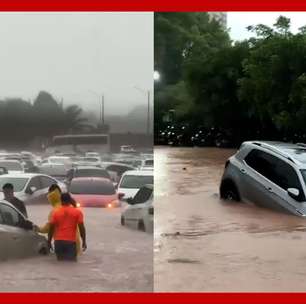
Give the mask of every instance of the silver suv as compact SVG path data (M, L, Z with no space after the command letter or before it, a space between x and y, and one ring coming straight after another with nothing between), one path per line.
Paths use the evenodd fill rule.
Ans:
M225 165L225 170L221 181L220 190L220 197L224 199L249 202L255 203L260 206L285 211L300 216L306 216L306 145L300 144L292 144L279 142L259 141L252 141L243 143L237 153L228 159Z

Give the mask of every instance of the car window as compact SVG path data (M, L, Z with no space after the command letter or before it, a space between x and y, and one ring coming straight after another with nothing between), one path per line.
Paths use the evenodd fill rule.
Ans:
M10 177L6 175L0 177L0 192L2 192L2 188L4 184L9 183L13 184L15 193L16 192L19 192L23 190L25 188L26 184L27 183L29 179L27 178L18 178Z
M112 182L105 180L106 181L90 180L77 180L73 179L69 190L72 194L78 194L99 195L114 195L116 192L115 188Z
M49 188L52 184L56 184L56 181L50 178L45 176L41 176L40 179L43 190L45 188Z
M22 218L15 209L5 204L0 204L0 211L3 222L3 224L11 226L19 226L22 220Z
M22 165L20 164L22 163L16 162L4 161L0 161L0 165L1 167L5 167L8 170L22 171L23 169Z
M274 156L256 149L251 151L248 155L245 160L249 166L286 191L289 188L297 188L300 192L300 198L298 199L304 200L305 198L303 190L297 173L292 166L284 161Z
M148 187L142 187L137 193L134 198L133 201L135 204L140 204L144 203L148 200L149 200L152 194L153 190Z
M110 179L110 175L109 174L106 170L100 169L77 169L75 172L74 177L99 177L106 178Z
M145 160L144 164L146 165L144 166L153 166L153 159L149 159L151 160Z
M128 188L132 189L144 187L142 186L149 184L153 184L153 176L151 175L146 175L148 176L142 175L125 175L122 179L120 183L119 188Z
M106 170L110 171L115 172L120 175L121 175L125 172L131 170L132 170L132 168L124 166L115 165L111 165L107 167Z
M28 187L28 188L33 187L35 187L37 190L42 189L42 185L41 184L40 179L37 175L36 177L33 177L30 181Z

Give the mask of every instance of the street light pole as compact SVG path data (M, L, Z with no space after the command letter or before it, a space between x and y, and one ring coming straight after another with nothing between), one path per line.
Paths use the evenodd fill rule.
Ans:
M150 107L151 91L149 90L145 91L145 90L140 88L136 86L134 86L134 88L141 92L142 92L142 93L147 95L147 131L146 131L148 136L150 133Z
M150 133L150 90L148 90L147 93L147 104L148 102L147 107L147 135L151 134Z

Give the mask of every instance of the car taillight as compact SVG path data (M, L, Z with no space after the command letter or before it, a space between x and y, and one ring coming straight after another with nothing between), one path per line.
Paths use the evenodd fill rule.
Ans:
M153 215L154 214L154 210L153 206L148 209L148 214Z

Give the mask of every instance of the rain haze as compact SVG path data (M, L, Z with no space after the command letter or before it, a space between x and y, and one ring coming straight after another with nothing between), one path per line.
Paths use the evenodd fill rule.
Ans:
M19 97L28 100L33 100L41 90L49 92L58 100L63 100L64 105L78 104L86 111L99 111L99 95L105 94L105 115L125 115L136 106L146 106L146 94L140 90L152 90L153 84L153 13L1 13L0 18L0 64L1 68L0 79L1 85L0 98L13 97Z
M255 35L249 31L245 28L250 25L256 25L260 23L266 25L271 26L275 23L277 18L281 15L291 19L291 32L296 33L300 27L306 25L306 12L228 12L227 17L227 26L230 30L229 32L232 39L235 40L242 40L247 39Z

